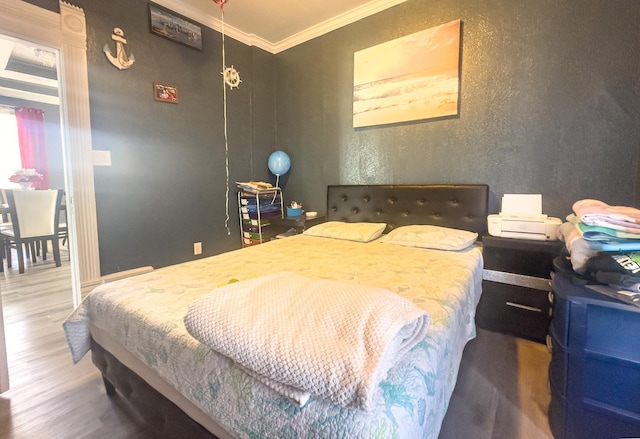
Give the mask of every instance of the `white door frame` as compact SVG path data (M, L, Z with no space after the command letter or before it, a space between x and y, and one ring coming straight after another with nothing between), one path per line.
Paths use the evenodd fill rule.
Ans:
M69 251L71 258L71 273L74 307L80 303L83 291L88 291L101 282L92 155L87 63L86 26L84 10L60 0L60 14L30 4L20 0L1 0L0 5L0 33L58 49L60 54L59 76L62 144L65 167L65 186L67 193L67 221L71 238ZM0 329L0 393L7 390L9 384L4 331L4 324ZM3 310L0 302L0 315Z

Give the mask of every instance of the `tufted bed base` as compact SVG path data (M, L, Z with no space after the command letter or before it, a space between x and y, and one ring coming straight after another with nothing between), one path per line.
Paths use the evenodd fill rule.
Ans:
M195 439L216 439L217 437L187 415L177 406L130 369L124 365L112 354L92 339L91 348L92 361L101 371L107 395L115 398L117 389L120 396L129 402L146 423L153 427L159 438L168 439L190 438Z
M489 189L487 185L338 185L327 187L327 220L332 221L359 222L387 222L389 230L402 225L419 224L437 225L473 231L481 235L486 232L486 218L488 203ZM150 425L156 429L159 438L213 438L226 439L229 435L216 424L195 406L190 407L170 391L156 390L162 386L148 378L142 379L125 352L120 352L109 347L108 338L92 330L92 360L102 374L108 396L114 396L116 392L131 403L140 416Z

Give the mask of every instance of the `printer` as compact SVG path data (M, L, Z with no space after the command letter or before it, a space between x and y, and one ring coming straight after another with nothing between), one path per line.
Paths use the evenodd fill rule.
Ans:
M501 214L492 214L487 216L488 228L488 233L493 236L499 237L548 241L556 240L558 229L562 223L560 219L542 214L542 194L505 194L502 198Z

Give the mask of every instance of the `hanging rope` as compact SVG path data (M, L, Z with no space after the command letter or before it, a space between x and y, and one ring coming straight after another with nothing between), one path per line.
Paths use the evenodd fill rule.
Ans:
M229 237L231 233L229 226L229 221L230 217L229 212L229 154L228 142L227 119L227 96L226 81L224 73L226 66L225 41L224 14L223 6L226 1L219 1L221 13L222 37L222 48L223 84L223 109L224 127L225 149L225 167L226 175L225 198L225 227Z
M276 181L275 188L279 188L279 179L280 175L278 174L276 174ZM274 203L277 195L277 191L275 191L271 203L272 204Z
M225 141L225 164L226 176L225 199L225 227L229 236L231 233L228 223L230 218L229 211L229 186L230 184L228 135L227 126L227 89L225 85L229 85L230 89L239 87L241 80L238 73L233 66L229 67L226 66L225 40L224 5L228 0L214 0L215 3L219 4L221 13L222 56L223 96L224 135Z

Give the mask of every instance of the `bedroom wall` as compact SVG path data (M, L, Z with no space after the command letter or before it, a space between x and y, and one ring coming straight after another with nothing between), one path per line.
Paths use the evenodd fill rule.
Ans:
M587 0L576 2L538 1L412 0L276 55L277 61L277 147L290 153L293 162L284 198L301 202L309 210L325 211L325 189L328 184L424 183L443 182L489 183L491 190L491 210L497 213L503 193L543 193L544 213L563 217L570 213L573 202L582 198L597 198L612 204L631 205L638 202L638 159L640 140L640 40L635 37L640 15L640 3L633 0L610 2ZM353 52L457 19L463 20L462 41L460 111L457 117L354 129L352 123Z
M631 204L638 201L639 146L640 40L633 37L640 14L640 4L632 0L567 2L539 1L411 0L274 56L227 38L227 60L239 70L243 83L229 94L230 181L273 178L266 170L267 156L275 149L287 150L293 162L283 185L286 199L302 202L307 210L324 211L327 184L469 182L491 185L491 211L498 211L502 193L543 192L545 214L565 216L574 200L593 196L613 204ZM220 46L220 34L203 26L205 46L201 52L148 33L147 1L116 0L111 2L72 1L84 9L87 18L89 78L94 149L111 150L113 167L96 168L96 194L102 275L147 264L158 267L193 259L193 241L203 241L204 256L239 247L233 186L230 205L230 236L225 229L225 183ZM357 129L352 128L353 52L456 19L463 20L460 115L452 118ZM121 27L137 60L131 69L121 72L107 62L102 50L116 26ZM151 88L153 80L179 86L180 103L176 105L152 101ZM58 3L50 0L29 0L47 7Z
M235 180L267 179L266 154L274 147L274 55L240 43L227 36L225 43L227 62L239 71L242 81L239 88L227 92L227 121L230 179L228 234L226 227L226 181L221 46L221 34L202 25L203 47L201 51L149 33L148 1L144 0L116 0L105 2L89 0L72 0L73 4L84 9L87 23L90 102L93 150L111 151L111 167L94 167L99 241L102 275L146 265L160 267L193 259L193 242L202 242L204 257L240 247L235 189ZM137 60L129 70L119 70L109 63L102 49L107 43L114 54L116 49L111 37L115 27L121 28L127 41L125 51ZM178 86L179 104L158 102L153 99L152 87L153 81Z

